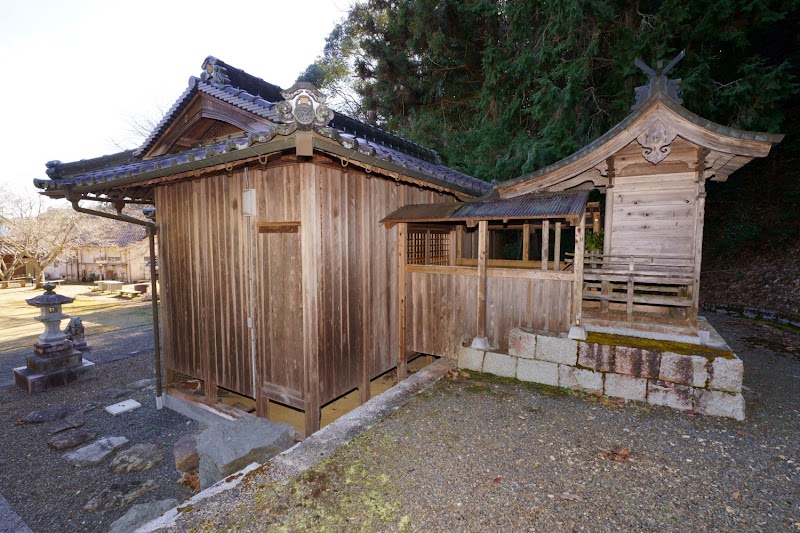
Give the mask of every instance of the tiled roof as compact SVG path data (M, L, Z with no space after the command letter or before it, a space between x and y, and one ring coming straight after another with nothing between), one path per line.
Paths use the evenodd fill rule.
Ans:
M576 219L583 213L589 196L589 190L532 193L508 199L494 199L464 202L429 204L412 204L403 206L380 221L390 224L401 222L450 222L472 220L536 219L545 218L561 218Z
M194 169L253 156L252 147L269 143L277 133L272 129L177 153L142 159L198 92L217 98L272 122L276 122L275 102L282 99L280 88L210 56L204 63L202 77L190 77L189 86L168 111L141 147L136 150L70 163L52 161L47 164L49 180L35 178L34 183L38 188L54 192L68 185L79 187L95 186L105 184L110 188L121 184L120 180L129 183L171 173L170 169L180 172L186 165ZM412 170L424 179L478 197L491 188L489 184L444 166L435 152L393 134L336 112L329 126L342 136L341 144L347 145L348 139L357 139L363 153L365 147L369 147L369 154L383 161L392 162L400 167ZM266 147L258 153L265 153Z

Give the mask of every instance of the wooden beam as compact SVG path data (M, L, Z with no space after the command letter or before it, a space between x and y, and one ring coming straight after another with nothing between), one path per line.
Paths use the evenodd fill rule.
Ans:
M691 326L696 328L699 305L700 280L702 257L702 246L704 226L704 210L706 194L704 173L705 165L705 161L708 151L699 147L696 167L697 197L695 201L695 214L693 243L694 275L694 280L691 290L692 305L687 314L687 317Z
M577 325L581 325L582 307L583 280L585 239L585 216L581 218L579 225L575 228L575 245L574 268L574 275L572 300L572 314L570 321Z
M457 257L457 243L459 236L457 229L461 227L457 225L457 227L450 230L449 237L448 260L448 265L455 266Z
M530 260L530 233L531 229L530 224L526 222L523 225L523 236L522 255L521 259L524 261Z
M486 298L487 276L487 260L488 230L488 222L485 220L481 220L478 225L479 226L478 249L478 274L479 278L478 285L477 310L477 318L476 337L481 338L486 338Z
M398 246L397 258L398 262L398 340L397 363L397 375L398 381L405 379L407 375L406 342L406 300L407 290L406 275L407 253L407 241L408 227L407 223L400 223L398 226L398 236L397 240Z
M562 222L555 222L554 248L554 270L559 271L561 270L560 259L561 252L560 248L561 244L561 238Z
M545 220L542 224L542 228L541 265L542 270L548 270L549 243L549 220Z
M615 177L615 159L613 156L606 159L608 170L607 174L608 180L608 185L606 189L605 205L604 228L603 253L604 257L610 255L612 242L613 230L612 225L615 188L614 189ZM609 283L603 283L601 286L601 291L604 295L608 295L612 289ZM608 300L604 299L600 303L601 312L609 312Z
M319 296L320 284L319 259L321 255L321 244L319 231L320 223L320 204L317 197L318 187L316 169L312 163L298 165L301 176L300 207L301 219L304 223L300 225L301 239L301 268L302 288L303 354L304 368L305 436L309 436L320 428L319 363L319 339L320 335L319 318Z

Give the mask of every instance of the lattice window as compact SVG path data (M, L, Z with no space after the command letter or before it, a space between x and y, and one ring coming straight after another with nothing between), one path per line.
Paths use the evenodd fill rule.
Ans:
M448 265L450 261L450 235L449 231L443 230L431 230L411 229L408 235L407 264L435 265Z

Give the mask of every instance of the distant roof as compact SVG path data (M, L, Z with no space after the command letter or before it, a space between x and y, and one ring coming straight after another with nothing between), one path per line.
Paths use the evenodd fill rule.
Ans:
M388 226L401 222L417 223L422 222L457 222L471 220L498 220L564 218L574 221L579 218L584 211L589 195L589 190L533 193L506 199L493 199L470 202L460 202L425 204L409 204L396 210L381 221Z
M199 77L191 77L188 86L139 148L92 159L68 163L53 161L47 163L47 174L50 179L34 179L34 186L52 193L62 190L66 185L99 191L187 170L192 170L267 153L270 149L258 146L269 144L276 135L275 131L257 132L200 147L144 159L148 152L199 92L219 99L271 122L277 123L276 102L283 100L280 88L213 57L207 57L203 64L203 74ZM448 187L472 196L480 196L492 188L490 184L444 166L436 152L381 129L334 111L329 127L335 133L332 137L341 144L348 145L354 140L359 152L374 157L378 166L383 161L390 163L398 170L409 169L421 180Z

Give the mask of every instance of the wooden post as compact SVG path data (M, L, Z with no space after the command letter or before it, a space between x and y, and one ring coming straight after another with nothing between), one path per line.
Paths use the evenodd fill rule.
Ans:
M561 270L560 261L560 254L561 236L562 222L555 222L554 248L554 270L559 271Z
M528 261L530 258L530 225L527 221L523 225L523 234L522 257L522 261Z
M702 256L702 245L704 225L704 208L706 195L704 171L705 169L705 160L707 153L707 149L699 148L696 169L697 196L695 202L695 214L693 248L694 253L693 258L694 262L693 283L691 290L692 303L687 315L690 327L696 327L699 304L700 280Z
M580 217L580 221L575 230L575 242L574 271L572 313L571 321L577 325L581 325L582 309L583 274L585 239L585 215Z
M542 235L541 258L541 270L548 270L549 242L549 220L544 220L542 223Z
M603 256L607 256L611 254L612 232L612 226L614 199L614 180L615 176L614 161L614 157L607 158L608 172L608 185L606 188L606 201L605 206L604 229ZM609 295L611 291L611 283L607 281L601 281L601 294L605 296ZM600 306L601 312L608 312L609 308L609 301L606 297L600 300Z
M478 274L479 278L478 283L477 314L476 337L481 338L486 338L486 297L487 275L487 256L488 234L488 220L479 220L478 253Z
M454 265L458 264L459 260L463 258L463 247L464 229L463 225L460 224L456 226L456 238L455 236L456 243L456 254L455 256L456 260Z
M301 214L301 265L302 288L303 358L305 371L304 382L305 431L306 437L317 431L320 426L319 366L319 339L320 335L319 318L319 293L320 287L319 258L321 254L320 218L320 206L317 196L317 183L316 166L307 163L300 166L301 176L300 208Z
M368 271L367 267L369 254L369 246L372 244L363 236L359 239L360 243L361 283L360 282L361 291L361 328L362 332L361 363L361 383L359 388L360 402L363 406L371 398L370 359L370 343L368 311L369 307L368 288L367 283ZM367 187L367 180L360 179L360 192L362 198L368 198ZM348 175L345 169L345 177Z
M406 298L407 292L406 275L407 253L407 223L398 223L398 251L397 255L398 259L398 341L397 364L397 375L398 381L405 379L407 375L406 340Z
M450 266L456 266L457 251L457 247L458 235L457 228L452 228L449 233L448 264Z

